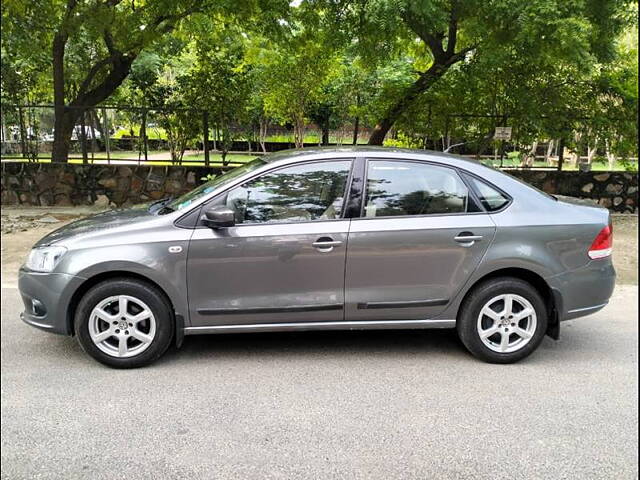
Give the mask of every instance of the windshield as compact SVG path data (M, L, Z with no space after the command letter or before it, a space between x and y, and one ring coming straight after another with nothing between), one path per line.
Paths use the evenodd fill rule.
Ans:
M263 166L266 162L259 158L257 158L242 166L220 175L185 194L175 199L163 206L161 213L167 213L184 209L202 197L208 194L222 185L227 183L244 174Z

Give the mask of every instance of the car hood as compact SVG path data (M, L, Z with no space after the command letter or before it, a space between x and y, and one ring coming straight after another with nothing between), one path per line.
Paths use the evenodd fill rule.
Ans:
M84 236L138 223L150 220L157 216L149 212L147 208L132 208L130 209L120 209L104 212L74 221L48 234L36 243L35 247L61 243L73 237Z

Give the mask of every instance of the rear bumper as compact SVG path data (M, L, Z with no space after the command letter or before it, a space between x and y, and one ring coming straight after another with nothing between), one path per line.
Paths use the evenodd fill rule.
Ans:
M61 273L42 273L30 271L21 267L18 277L18 286L25 308L20 317L24 322L36 328L58 334L72 335L72 327L68 321L67 311L73 294L85 279L77 276Z
M553 290L556 294L556 299L560 297L562 305L558 307L559 319L563 321L589 315L598 311L606 306L614 290L616 274L610 257L603 259L590 261L587 265L582 268L551 277L546 279Z

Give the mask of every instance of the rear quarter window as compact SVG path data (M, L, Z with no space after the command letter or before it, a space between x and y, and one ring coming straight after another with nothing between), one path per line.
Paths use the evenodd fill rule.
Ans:
M510 200L507 196L495 188L476 178L471 176L467 176L468 179L477 193L478 197L484 208L488 211L495 211L499 210L508 204Z

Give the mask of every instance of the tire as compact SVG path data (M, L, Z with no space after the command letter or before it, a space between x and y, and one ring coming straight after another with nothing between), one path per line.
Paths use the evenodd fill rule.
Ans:
M536 288L524 280L512 277L500 277L485 281L474 288L464 300L459 312L456 328L461 341L472 354L485 362L504 364L516 362L528 356L539 346L547 330L548 314L544 300ZM511 310L507 310L510 301L512 306ZM508 318L510 311L512 318Z
M164 354L170 345L174 335L175 324L171 306L164 293L150 284L132 278L115 278L100 283L89 289L79 302L74 319L75 332L79 342L84 351L98 361L113 368L136 368L150 364ZM120 310L124 306L126 311L123 315Z

